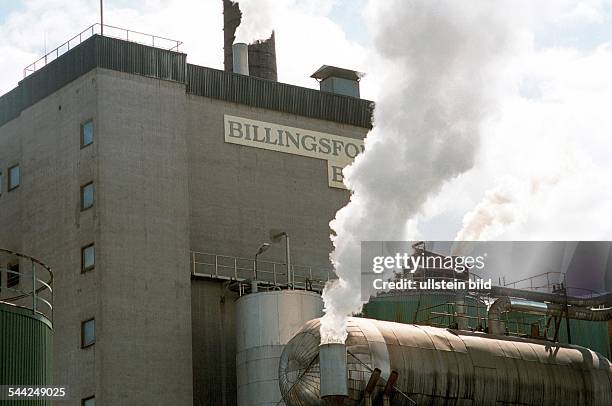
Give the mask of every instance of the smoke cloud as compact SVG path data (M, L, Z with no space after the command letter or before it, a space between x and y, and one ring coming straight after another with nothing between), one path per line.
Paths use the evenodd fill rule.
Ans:
M284 5L284 1L274 0L240 0L238 1L242 14L241 23L237 28L235 34L235 43L252 43L256 41L269 38L274 28L274 18L280 14Z
M339 279L328 283L324 291L325 311L321 326L322 342L343 342L346 338L346 317L361 310L360 291L360 242L370 240L393 240L410 239L406 233L407 221L417 214L429 196L439 191L444 183L471 168L478 149L484 123L495 114L503 66L515 43L516 34L506 8L502 9L497 2L483 1L470 2L469 8L459 2L437 1L405 1L395 0L378 12L371 25L378 28L375 34L375 49L386 61L390 72L376 106L374 128L367 136L365 153L357 158L354 164L345 170L346 182L353 192L349 204L339 211L330 225L335 232L332 238L334 248L331 258Z

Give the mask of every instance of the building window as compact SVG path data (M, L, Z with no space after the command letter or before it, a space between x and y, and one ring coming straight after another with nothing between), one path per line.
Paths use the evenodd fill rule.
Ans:
M94 188L93 181L81 186L81 210L85 210L91 208L94 202Z
M8 173L8 191L12 190L16 188L20 185L20 165L16 165L9 168Z
M2 194L3 186L3 176L1 171L0 173L0 195Z
M81 142L81 148L83 148L93 143L94 131L93 120L89 120L81 124L81 134L80 138Z
M96 397L92 396L84 399L82 399L82 406L95 406L95 398Z
M95 319L94 318L81 322L81 348L85 348L95 344Z
M19 269L19 264L8 265L7 280L7 288L11 288L16 286L18 285L20 280Z
M95 247L93 243L86 246L81 249L81 272L86 272L94 269L95 265Z

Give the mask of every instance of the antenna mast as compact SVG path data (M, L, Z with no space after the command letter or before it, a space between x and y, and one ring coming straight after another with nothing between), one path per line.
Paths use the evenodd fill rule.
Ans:
M103 31L104 27L103 20L103 0L100 0L100 18L101 32L102 37L103 35Z

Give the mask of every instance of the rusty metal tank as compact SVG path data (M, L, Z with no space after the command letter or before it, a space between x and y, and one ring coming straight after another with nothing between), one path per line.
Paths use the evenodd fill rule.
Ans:
M473 406L506 405L541 406L612 405L612 365L608 359L593 351L582 347L535 340L498 336L439 328L350 317L348 324L347 353L347 375L349 394L344 405L359 405L363 400L363 391L374 368L380 368L382 378L387 379L392 371L400 372L396 387L420 406L429 405L468 405ZM320 396L319 347L320 343L319 318L306 323L286 346L282 354L279 369L279 382L284 401L288 406L305 405L325 405ZM413 405L397 391L390 400L392 405Z

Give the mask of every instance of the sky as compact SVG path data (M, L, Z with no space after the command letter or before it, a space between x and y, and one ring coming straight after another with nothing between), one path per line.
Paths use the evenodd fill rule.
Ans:
M612 173L610 138L612 126L608 111L612 101L612 20L612 0L581 0L499 1L501 26L509 22L508 32L514 41L489 85L481 83L482 91L466 93L470 97L485 94L492 110L476 117L471 125L479 127L470 138L473 145L462 168L432 182L436 186L419 193L411 171L401 160L432 166L434 161L425 154L408 150L409 156L388 157L384 170L357 175L353 183L384 175L396 182L380 194L394 194L393 188L405 191L404 198L414 191L423 202L405 219L404 236L427 239L481 238L494 239L610 239L612 232L610 177ZM361 84L362 97L378 102L376 120L393 121L395 116L412 114L410 91L415 91L409 83L435 35L403 31L419 17L435 28L440 14L416 14L420 0L242 0L246 8L250 2L257 11L245 14L263 30L276 29L279 81L315 88L319 85L309 76L324 63L366 72ZM98 0L0 0L0 95L10 90L22 79L24 67L98 20ZM222 69L222 0L105 0L105 23L180 40L189 62ZM475 0L456 8L457 21L468 21L482 4ZM387 140L394 129L382 122L365 143L371 145ZM450 0L431 0L432 10L443 10L457 3ZM497 28L484 20L483 29L472 40L486 38ZM472 68L477 79L480 68L468 59L476 56L467 51L464 65ZM455 52L450 36L439 52ZM408 134L398 141L409 144L415 135ZM456 27L452 15L446 26ZM446 145L455 145L452 139L445 139ZM429 55L437 59L435 48Z

